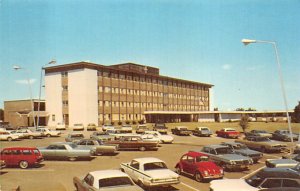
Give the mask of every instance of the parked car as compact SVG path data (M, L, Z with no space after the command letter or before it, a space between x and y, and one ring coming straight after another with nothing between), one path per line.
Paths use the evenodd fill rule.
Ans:
M153 129L153 131L157 131L161 133L162 134L167 134L168 133L168 129L165 124L166 123L155 123Z
M105 191L127 191L125 190L132 191L143 191L143 189L142 189L136 185L135 184L129 176L123 172L119 170L100 170L102 171L97 171L89 172L84 178L74 177L73 179L73 183L75 187L76 191L94 191L98 190Z
M42 137L42 136L41 132L32 131L28 129L23 128L18 130L17 129L17 133L22 133L24 136L24 138L35 139L33 138L38 138Z
M151 157L147 157L149 158L137 158L128 163L121 163L121 170L129 175L135 182L142 187L146 188L158 186L169 186L171 185L180 183L179 176L179 175L167 168L165 162L159 159Z
M25 136L23 133L17 132L17 130L13 130L8 132L10 132L10 133L18 136L18 139L22 139L26 137Z
M145 134L141 135L142 140L146 142L149 142L147 141L152 142L156 142L158 145L160 143L160 139L157 137L156 137L152 134Z
M120 127L120 132L123 133L132 133L132 129L133 130L131 125L122 125L121 129Z
M299 137L299 135L294 133L293 132L291 136L289 130L277 130L273 132L272 135L272 139L278 140L281 141L291 141L291 139L292 137L294 141L297 141Z
M83 131L84 129L84 127L82 123L78 123L74 124L71 128L74 130L72 131Z
M188 128L184 126L177 126L173 129L171 129L172 134L179 135L183 135L188 136L193 132L189 130L188 129Z
M210 161L208 155L205 154L200 152L194 152L190 151L182 156L180 160L176 165L175 167L178 174L186 173L194 177L196 181L201 182L208 179L216 179L223 178L224 174L224 173L223 169L215 164L214 162Z
M218 137L231 138L237 139L240 135L240 134L241 133L236 130L232 128L223 128L220 130L216 131L216 133Z
M145 131L143 135L142 136L142 137L148 135L152 135L159 140L160 143L172 143L174 139L174 137L170 135L164 134L162 134L157 131Z
M248 136L257 136L271 138L272 136L272 134L264 130L251 130L250 132L246 132L245 135Z
M283 156L281 157L284 159L292 159L296 161L300 162L300 153L296 154L291 154Z
M196 152L202 152L208 155L210 159L216 163L218 165L222 167L226 170L245 170L249 168L249 166L253 164L253 162L251 158L233 153L233 150L227 146L223 145L208 145L203 147L200 151L198 150L193 150Z
M142 134L146 131L151 130L146 126L148 125L138 125L136 129L136 133L138 134Z
M193 135L199 136L210 137L212 134L211 130L207 127L196 127L192 132Z
M244 144L251 149L258 150L265 153L266 152L281 152L286 150L287 149L287 145L286 144L275 141L273 141L266 137L260 137L255 136L251 137L246 137L243 139L235 140L235 142L242 143Z
M110 124L106 124L102 126L102 131L106 131L108 129L114 129L116 128L112 125Z
M101 140L91 139L81 139L81 140L76 143L76 144L78 147L79 148L86 148L94 151L93 155L113 154L117 153L118 147L118 145L106 144L104 144Z
M296 167L299 162L292 159L267 159L265 162L266 166L270 168L276 168L280 167L291 168Z
M19 139L19 135L15 134L10 133L12 132L4 131L0 131L0 140L3 141L8 141L17 140Z
M91 159L93 154L95 151L88 148L79 148L76 144L72 143L53 143L46 147L40 147L38 148L44 157L44 159L67 159L71 161L74 161L78 159Z
M107 143L112 144L117 144L119 145L119 149L137 149L141 151L149 150L153 150L153 149L157 150L158 148L158 143L156 142L143 141L141 137L139 136L134 135L130 135L126 136L125 135L121 136L116 140L107 141Z
M210 182L210 191L258 191L262 189L275 188L287 188L285 187L298 188L299 191L300 183L300 165L293 168L264 168L259 171L255 174L245 179L232 179L214 180Z
M220 144L223 145L230 147L233 151L234 153L249 157L253 160L254 163L256 163L262 158L263 154L260 152L253 150L249 149L245 144L234 142L224 142Z
M83 133L70 133L70 135L69 133L65 139L66 142L77 142L82 139L84 139L84 137Z
M97 130L97 126L93 123L89 123L87 126L87 131L96 131Z
M115 136L113 135L111 135L107 132L102 132L96 131L98 132L93 132L90 136L90 138L94 139L98 139L104 141L102 142L106 142L109 141L114 140Z
M8 166L18 166L23 169L25 169L31 166L36 166L42 162L44 160L42 155L38 149L34 147L12 147L8 148L4 148L1 152L0 156L0 160L4 160L7 167Z
M56 127L54 128L57 130L66 130L66 125L63 123L57 123Z
M61 132L59 131L53 130L46 128L39 128L35 131L38 132L40 132L42 136L49 137L56 137L60 136Z

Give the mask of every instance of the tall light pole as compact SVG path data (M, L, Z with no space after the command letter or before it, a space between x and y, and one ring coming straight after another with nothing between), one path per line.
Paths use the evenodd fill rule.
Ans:
M293 139L291 125L288 109L287 99L286 96L285 89L283 81L283 77L279 57L277 46L275 41L270 41L256 40L246 39L242 39L241 41L245 46L251 43L263 43L272 44L274 48L276 56L277 63L279 76L281 87L283 97L285 106L287 119L291 142L293 142Z
M34 127L36 128L35 116L34 107L34 103L32 95L32 89L29 77L29 71L25 68L23 68L19 66L14 65L16 66L13 66L14 71L15 70L19 70L22 69L26 71L27 75L27 82L29 86L29 90L31 103L31 107L33 119Z
M46 64L41 67L40 79L39 90L39 97L38 101L39 99L38 105L38 109L37 124L37 128L38 128L40 120L40 108L41 96L42 82L43 70L46 68L44 67L50 64L55 64L56 62L56 60L51 60L50 62Z

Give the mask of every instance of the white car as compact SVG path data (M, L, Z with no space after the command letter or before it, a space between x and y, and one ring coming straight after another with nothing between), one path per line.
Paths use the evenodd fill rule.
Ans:
M16 131L18 133L22 133L24 136L24 138L30 138L28 139L38 138L42 136L42 134L40 132L32 131L28 129L20 129Z
M111 125L103 125L102 127L102 131L105 131L109 129L112 130L116 129L115 128L115 127Z
M90 172L83 178L73 177L73 183L77 191L85 191L89 190L94 191L98 190L105 191L127 191L125 190L132 191L142 191L144 190L134 184L132 180L128 175L124 173L119 170L103 170L99 171Z
M143 135L142 136L142 137L146 136L145 137L149 135L154 135L152 136L158 139L160 143L172 143L174 139L174 137L169 135L164 135L157 131L145 131Z
M58 123L55 128L57 130L66 130L66 125L62 123Z
M13 131L8 131L12 134L17 135L19 139L25 138L25 135L22 133L16 131L18 130L11 130Z
M2 141L3 140L10 141L14 140L18 140L19 136L11 133L7 131L1 131L0 134L0 140Z
M60 131L52 130L51 130L47 128L40 128L35 131L42 133L41 134L43 135L41 136L52 137L56 137L60 136L61 132Z
M74 124L72 128L74 130L72 131L78 130L79 131L83 131L84 129L84 127L82 123L76 123L78 124Z
M146 188L158 186L169 186L174 184L178 184L180 183L180 179L178 174L167 168L165 162L157 158L149 157L145 158L137 158L128 163L121 163L121 170L128 174L139 186Z

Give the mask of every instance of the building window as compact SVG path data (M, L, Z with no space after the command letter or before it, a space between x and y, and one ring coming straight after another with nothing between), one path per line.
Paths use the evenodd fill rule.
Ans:
M63 91L68 91L68 86L62 86Z
M66 71L62 71L64 72L61 72L62 77L67 77L68 76L68 72Z
M68 101L66 100L63 101L63 106L66 107L68 106Z
M52 121L55 121L55 115L53 113L52 117Z
M99 69L97 72L97 76L101 76L102 74L102 73Z

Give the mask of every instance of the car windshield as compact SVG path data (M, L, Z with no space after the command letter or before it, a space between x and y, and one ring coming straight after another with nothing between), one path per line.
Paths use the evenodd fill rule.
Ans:
M260 185L264 179L261 177L260 178L260 174L258 171L258 173L244 180L248 183L248 184L254 187L256 187Z
M229 154L233 152L232 149L231 149L227 147L223 147L221 148L216 148L217 155L218 154Z
M208 131L210 129L206 128L201 128L202 132L204 129L204 131Z
M77 145L72 143L73 144L70 144L68 145L72 148L77 148Z
M182 130L187 130L187 128L185 127L180 127L177 129Z
M267 142L271 141L269 138L265 137L257 137L256 140L256 142Z
M122 186L129 185L133 185L133 182L127 177L112 177L114 178L109 178L99 179L99 188L107 187Z
M84 137L83 134L74 134L70 136L73 138L83 138Z
M268 133L264 130L256 130L257 133Z
M233 146L235 150L236 148L236 150L243 149L247 149L247 146L243 144L237 144Z
M168 167L164 164L166 163L160 162L151 162L153 163L148 163L144 164L144 169L145 171L150 170L162 169L166 169Z
M227 129L226 132L235 132L237 130L231 129Z
M208 160L210 159L206 156L197 156L196 158L196 162L210 161Z

